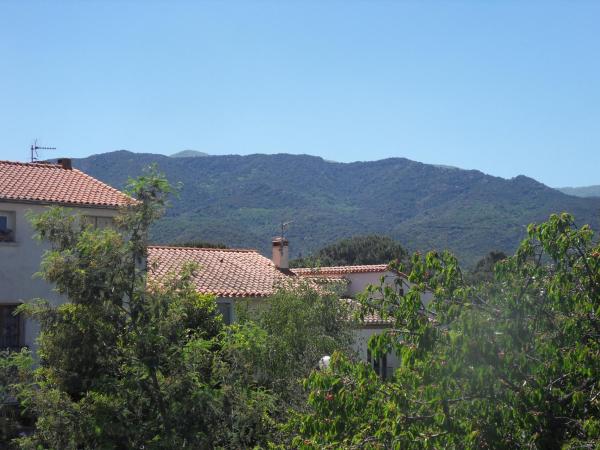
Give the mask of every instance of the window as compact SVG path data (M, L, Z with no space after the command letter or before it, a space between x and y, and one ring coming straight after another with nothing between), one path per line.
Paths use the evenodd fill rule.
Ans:
M377 375L379 375L382 379L386 379L388 370L387 363L387 355L383 355L383 357L378 359L372 358L371 351L367 348L367 359L368 363L372 366Z
M82 217L82 221L83 225L91 225L92 227L101 229L115 226L114 225L114 219L111 217L86 215Z
M14 222L15 224L14 212L4 211L0 211L0 242L14 242Z
M17 305L0 305L0 350L10 349L13 350L17 350L21 348L21 320L19 316L14 314Z
M218 302L217 305L217 311L222 315L223 319L223 323L230 325L232 322L232 304L227 302Z

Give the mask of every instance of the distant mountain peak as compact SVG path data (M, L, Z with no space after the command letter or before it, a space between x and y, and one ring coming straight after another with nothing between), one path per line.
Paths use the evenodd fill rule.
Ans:
M440 164L433 164L433 166L441 169L452 170L463 170L460 168L455 166Z
M181 158L200 157L205 157L210 155L207 153L194 150L191 150L187 149L189 150L185 150L169 155L169 156L173 158Z

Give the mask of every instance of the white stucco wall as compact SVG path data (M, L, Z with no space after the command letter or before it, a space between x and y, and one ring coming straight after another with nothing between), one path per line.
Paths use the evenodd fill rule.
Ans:
M358 358L362 361L368 362L368 342L372 335L380 334L385 330L381 327L364 327L354 330L355 341L354 342L353 349L357 354ZM387 377L392 377L394 372L399 366L399 361L394 352L392 352L387 354L386 360Z
M362 292L370 285L380 286L381 278L384 277L384 283L393 287L398 276L395 272L387 271L385 272L355 273L346 274L345 277L349 282L345 295L351 298L355 298L358 294ZM368 341L372 335L384 332L385 326L372 326L366 325L354 330L355 340L353 347L357 354L360 360L367 362L368 358ZM392 352L387 354L386 361L387 377L391 377L393 373L399 366L399 358ZM432 293L426 292L421 297L425 306L432 300Z
M352 298L355 298L357 294L362 292L370 285L379 285L382 276L383 276L386 284L393 285L394 281L397 277L397 274L389 271L384 272L356 273L347 274L343 276L349 281L346 292L346 295Z
M370 285L374 285L379 286L382 275L386 285L393 286L398 276L395 272L387 271L385 272L357 273L346 274L345 277L349 282L346 292L346 295L351 298L355 298L357 294L362 292ZM426 305L430 302L433 296L431 292L424 292L421 297L422 301ZM411 283L405 282L405 290L409 289L406 286L410 287Z
M14 212L15 222L12 226L14 233L14 242L0 242L0 304L12 304L29 302L37 298L43 298L56 305L66 300L54 292L52 286L34 275L39 269L42 256L44 251L49 248L48 244L33 239L34 231L26 216L27 212L40 213L46 210L47 206L35 204L0 202L0 211L9 211ZM21 327L22 344L35 349L35 339L39 332L38 324L30 320L22 320ZM108 217L112 217L117 214L117 210L104 208L72 208L73 212L88 215Z

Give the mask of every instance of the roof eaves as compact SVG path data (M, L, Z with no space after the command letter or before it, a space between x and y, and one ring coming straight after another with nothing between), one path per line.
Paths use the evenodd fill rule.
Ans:
M110 204L92 203L84 203L57 201L42 200L30 199L16 198L4 197L0 197L0 203L18 203L47 206L76 207L82 208L99 209L109 209L118 210L125 205Z

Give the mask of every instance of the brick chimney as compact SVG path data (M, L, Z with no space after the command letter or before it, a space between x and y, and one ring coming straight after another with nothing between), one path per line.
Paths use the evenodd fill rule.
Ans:
M71 158L59 158L57 161L57 162L63 169L70 170L72 169L72 163Z
M289 269L289 255L288 240L282 237L276 237L272 239L272 259L275 266L279 269Z

